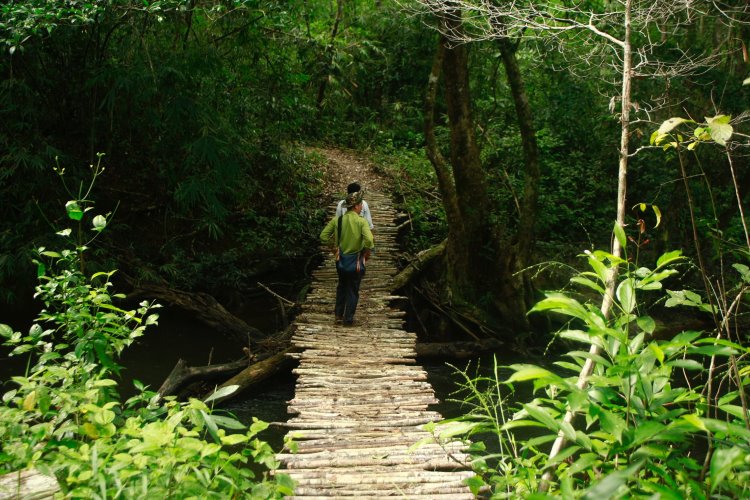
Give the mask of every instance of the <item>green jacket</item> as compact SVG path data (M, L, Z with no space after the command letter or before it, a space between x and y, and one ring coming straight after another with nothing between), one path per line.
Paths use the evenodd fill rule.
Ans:
M370 249L374 248L374 241L373 236L367 221L355 212L350 210L345 213L342 217L341 242L338 241L338 221L339 217L334 217L321 232L320 237L321 243L340 247L342 252L346 254L358 253L364 249Z

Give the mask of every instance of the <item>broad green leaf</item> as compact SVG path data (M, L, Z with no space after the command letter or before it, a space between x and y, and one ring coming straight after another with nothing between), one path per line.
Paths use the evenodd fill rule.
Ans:
M510 368L516 371L505 381L508 383L532 380L542 378L552 380L561 380L560 377L545 369L534 365L511 365Z
M556 333L559 337L588 344L594 344L602 348L602 342L600 337L590 334L581 330L566 330Z
M684 123L691 122L691 120L679 117L672 117L662 123L658 130L659 134L667 134L673 130L676 127Z
M626 313L631 313L636 305L636 299L634 281L632 278L627 278L618 285L616 292L616 296L621 306Z
M551 416L544 408L533 404L524 404L523 407L530 416L541 423L550 430L555 431L560 430L560 426L556 419Z
M580 275L570 278L570 282L576 283L587 287L603 295L605 292L603 287L591 280Z
M670 263L680 260L684 260L684 257L682 257L682 250L675 250L663 254L658 258L657 263L657 268L661 267Z
M610 434L613 435L618 442L622 442L622 433L627 427L626 422L621 418L613 413L605 410L602 410L599 416L600 421L603 429Z
M478 495L481 490L487 486L484 480L478 475L476 475L471 477L464 480L464 484L468 485L473 495Z
M549 310L580 319L589 325L599 328L604 328L604 321L598 313L589 310L576 300L560 293L548 293L546 298L536 303L530 312L548 311Z
M71 200L66 203L65 207L69 218L76 221L80 221L82 218L84 213L77 201Z
M694 360L690 359L675 359L677 360L668 361L666 364L675 368L679 368L687 370L701 370L704 368L702 364Z
M246 425L233 418L217 415L212 415L213 419L218 426L228 429L237 430L243 430L247 428Z
M708 346L692 347L688 348L688 352L692 354L701 354L707 356L729 356L738 353L735 349L727 346L713 345Z
M723 404L722 406L720 403L719 408L727 413L736 417L740 419L744 419L747 416L745 411L742 406L738 405Z
M207 403L217 399L225 397L234 393L239 389L239 385L231 385L224 387L217 390L212 394L205 399L204 402Z
M652 335L656 328L656 324L653 318L649 316L642 316L637 318L636 322L639 328L645 332Z
M657 343L656 342L652 342L648 344L648 349L652 351L657 360L661 363L663 363L665 358L664 353Z
M444 439L456 436L465 436L481 424L477 422L471 422L452 420L447 421L441 421L435 428L435 433L439 438Z
M733 128L729 123L731 118L726 115L719 115L712 118L706 118L706 121L709 125L709 131L712 139L718 144L725 146L727 141L731 138L733 132Z
M14 333L12 328L6 324L0 324L0 336L9 339L13 334Z
M229 446L238 444L244 442L248 441L249 438L243 434L228 434L230 435L225 435L221 437L221 443L224 445L229 445Z

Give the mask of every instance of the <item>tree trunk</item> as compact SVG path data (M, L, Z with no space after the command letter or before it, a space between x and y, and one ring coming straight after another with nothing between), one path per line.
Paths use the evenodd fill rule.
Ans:
M297 360L289 355L292 351L287 349L264 360L251 365L219 386L221 388L233 385L237 385L238 389L232 393L222 398L215 400L216 403L225 402L240 395L243 392L264 382L280 373L290 370L297 364Z
M456 233L449 233L448 254L448 270L455 298L474 302L485 290L478 289L478 284L488 283L487 277L493 275L498 254L492 232L486 222L490 207L485 175L482 169L471 110L468 68L468 52L465 44L450 44L445 40L443 67L445 89L445 97L451 132L451 161L462 230L461 242L455 241ZM461 29L460 14L443 18L450 32L456 32Z
M435 135L435 109L440 77L445 57L448 42L444 35L440 35L427 87L424 110L425 124L425 135L426 153L435 170L448 225L448 237L444 245L444 255L454 256L453 259L461 263L464 259L457 258L463 251L462 243L464 239L464 227L458 203L454 178L450 166L440 151ZM449 271L448 280L454 274Z
M253 340L259 340L267 336L262 332L249 325L243 320L235 316L225 309L215 298L208 294L187 292L153 284L155 285L139 285L129 297L129 299L140 300L144 298L154 299L165 302L189 312L206 325L219 331L229 334L244 345L250 345Z
M250 359L246 358L238 361L224 364L195 367L190 367L183 359L179 359L175 366L170 374L157 391L161 397L177 394L183 387L192 382L197 380L206 381L210 381L222 376L231 376L235 374L248 366Z
M621 122L621 140L619 152L617 211L616 225L624 230L625 222L627 175L629 152L629 138L632 71L631 18L632 0L626 0L625 5L624 28L624 37L621 45L622 51L622 69ZM618 265L614 264L608 271L605 292L600 310L604 318L609 318L614 302L618 273ZM600 352L599 346L593 343L589 351L591 356L587 358L579 374L576 385L578 389L583 390L588 386L589 379L594 369L596 363L595 358ZM549 460L553 459L563 448L566 442L565 434L561 431L554 442L549 454ZM539 488L539 492L546 492L555 473L549 468L543 475ZM617 237L612 237L611 254L619 258L623 250ZM563 422L570 425L576 414L573 410L568 409L563 418Z
M516 54L516 46L507 38L499 38L498 43L516 112L524 155L524 189L521 203L517 230L513 238L514 244L505 246L504 265L504 279L500 282L497 306L503 316L520 318L522 326L527 327L526 313L532 306L535 298L532 284L526 275L520 272L528 266L533 249L539 185L541 176L538 147L532 113Z
M465 45L452 43L442 35L430 77L425 105L425 130L427 154L436 171L449 225L449 232L446 247L447 276L450 300L454 305L475 305L489 296L493 297L496 309L493 313L502 317L504 324L511 328L528 329L526 318L528 293L522 278L513 277L522 266L518 264L518 256L527 257L533 238L533 226L539 177L538 158L531 116L514 52L506 50L508 62L506 70L514 86L514 94L522 130L526 134L524 149L527 160L532 163L524 193L532 204L521 212L524 226L514 246L501 244L499 232L488 223L488 216L492 211L487 184L487 178L482 166L472 118L468 66L468 53ZM451 132L451 170L446 164L435 142L433 121L435 97L441 62L445 85L445 97ZM445 13L440 21L445 25L443 33L461 33L461 12Z
M392 292L404 287L428 265L432 261L443 256L445 251L446 243L446 239L441 243L421 252L398 274L391 279L390 288Z

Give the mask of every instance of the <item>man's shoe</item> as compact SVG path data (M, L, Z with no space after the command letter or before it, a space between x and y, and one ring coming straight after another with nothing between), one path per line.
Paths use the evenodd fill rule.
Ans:
M335 319L335 323L342 323L343 321L343 317L339 316L336 316Z
M355 324L354 320L350 320L352 321L343 321L343 326L346 327L351 327L355 326Z

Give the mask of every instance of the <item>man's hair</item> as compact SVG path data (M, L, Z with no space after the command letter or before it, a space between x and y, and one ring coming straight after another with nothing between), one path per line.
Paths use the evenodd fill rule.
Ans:
M361 187L360 187L359 183L355 182L351 183L347 186L347 193L349 194L361 191Z

